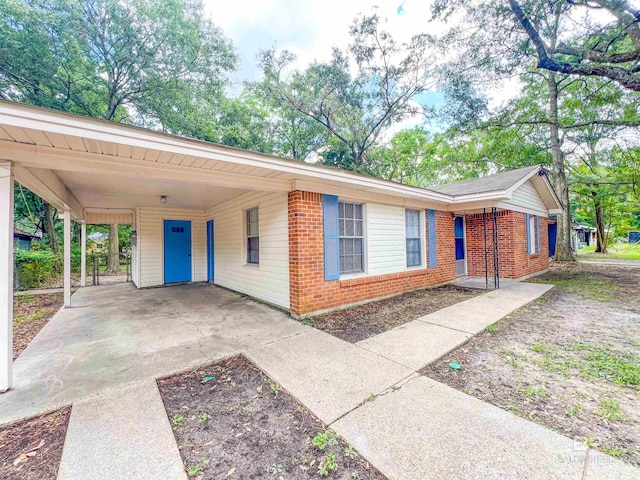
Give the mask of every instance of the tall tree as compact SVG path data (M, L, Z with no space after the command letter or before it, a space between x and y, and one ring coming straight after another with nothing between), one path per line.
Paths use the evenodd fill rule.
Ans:
M564 74L601 77L610 79L631 90L640 91L640 10L625 0L568 0L564 2L566 14L577 19L573 27L575 34L566 41L549 41L545 38L544 25L539 22L539 2L527 1L509 0L509 7L520 25L532 43L537 57L537 68Z
M133 0L125 2L114 0L36 0L28 2L0 0L0 95L6 99L64 110L113 121L135 123L146 126L161 126L164 130L180 134L195 134L200 137L215 129L213 112L222 100L227 73L236 67L236 57L232 45L204 14L201 0ZM118 229L114 226L109 240L118 247ZM113 266L119 260L113 255Z
M448 67L462 75L474 75L473 81L476 85L483 86L516 76L526 83L541 80L544 88L538 87L539 93L543 95L545 105L536 105L537 114L533 119L522 116L507 123L515 125L537 125L546 131L545 143L551 157L550 167L552 181L562 204L565 213L559 217L556 256L557 260L572 260L569 186L567 178L567 156L563 148L567 129L581 128L590 124L604 123L622 125L638 125L637 119L629 120L623 112L619 118L572 119L561 115L560 103L567 87L578 84L576 79L562 72L549 69L537 69L537 51L530 38L512 9L513 2L492 2L488 0L465 1L459 0L443 1L437 0L434 7L436 17L456 18L459 22L440 38L441 43L448 51L458 50ZM573 3L562 0L543 2L528 0L518 4L527 11L529 19L548 48L554 50L564 43L576 42ZM484 125L495 125L496 122L488 122ZM504 125L504 120L497 123Z
M272 100L292 109L322 126L330 139L335 138L346 147L355 168L362 168L366 162L368 153L386 129L411 115L421 113L423 109L411 100L434 84L431 75L430 49L431 39L426 34L413 37L409 43L398 43L383 27L383 21L377 14L358 17L350 28L352 42L346 52L335 47L330 62L314 62L304 71L293 71L286 75L295 57L289 52L266 51L262 53L261 62L264 70L266 91Z

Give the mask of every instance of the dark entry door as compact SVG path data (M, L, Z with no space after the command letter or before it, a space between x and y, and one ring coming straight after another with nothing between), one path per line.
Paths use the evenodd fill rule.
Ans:
M466 275L466 262L465 257L466 257L464 217L456 216L454 220L455 254L456 252L456 275L461 276Z
M180 220L164 220L164 283L187 282L192 280L191 238L191 222Z

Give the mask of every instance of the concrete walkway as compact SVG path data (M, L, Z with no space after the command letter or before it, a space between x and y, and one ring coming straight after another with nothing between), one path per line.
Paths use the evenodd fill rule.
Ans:
M247 355L263 370L339 433L391 480L479 478L484 479L600 479L604 480L640 478L639 470L534 423L440 383L419 375L415 371L515 310L536 299L552 287L545 285L509 282L503 288L449 307L367 340L352 345L320 331L308 332L248 351Z
M82 400L73 404L71 415L57 480L144 479L171 480L186 480L187 476L184 470L182 460L155 380L149 379L122 389Z
M502 288L450 306L397 327L391 330L359 342L356 345L414 370L418 370L449 352L472 337L518 308L534 300L551 289L552 285L512 282L503 282Z
M640 470L593 450L587 450L570 439L440 383L418 375L415 371L492 323L543 294L549 286L518 283L446 308L373 339L351 344L294 321L282 313L208 284L138 291L127 285L82 289L72 298L76 308L59 311L15 363L18 382L15 390L0 396L0 421L6 422L72 403L72 411L59 474L59 479L185 479L179 454L154 378L242 352L348 441L390 479L498 478L503 479L640 479Z

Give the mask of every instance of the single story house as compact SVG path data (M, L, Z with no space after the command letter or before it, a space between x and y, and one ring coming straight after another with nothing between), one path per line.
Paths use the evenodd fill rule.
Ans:
M14 244L14 248L21 250L30 251L32 241L40 238L37 235L31 234L16 228L14 228L13 234Z
M12 237L6 234L13 226L13 182L14 178L57 208L64 220L65 306L70 307L70 253L71 221L80 222L85 240L87 224L132 224L134 232L132 236L132 278L138 289L187 282L212 282L280 307L299 317L428 286L450 282L463 275L480 276L499 270L501 277L520 278L548 268L547 218L562 209L543 168L533 166L428 189L415 187L341 170L208 143L135 127L0 100L0 392L10 385L11 345Z

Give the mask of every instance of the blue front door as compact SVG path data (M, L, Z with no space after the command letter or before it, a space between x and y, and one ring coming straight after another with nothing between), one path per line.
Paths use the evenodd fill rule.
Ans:
M466 275L465 246L465 229L464 218L460 216L456 216L454 220L455 256L456 254L456 275L461 276Z
M207 280L213 283L214 279L214 221L210 219L207 223Z
M164 283L187 282L192 280L191 238L191 222L179 220L164 220Z

